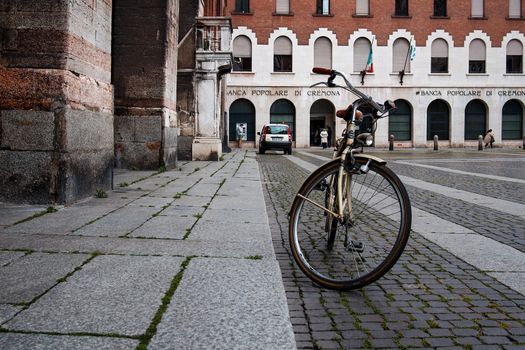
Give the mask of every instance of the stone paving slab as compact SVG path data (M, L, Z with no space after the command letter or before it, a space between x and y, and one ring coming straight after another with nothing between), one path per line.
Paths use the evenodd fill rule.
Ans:
M141 179L149 177L155 174L157 171L140 171L136 170L132 171L125 169L121 169L115 168L113 176L113 182L117 187L121 183L127 182L126 183L130 184Z
M148 195L149 196L144 196L130 203L130 207L131 206L154 207L158 209L162 208L162 207L170 204L174 199L172 198L165 198Z
M172 202L171 207L166 209L167 210L174 210L173 206L174 207L177 207L182 206L187 207L191 206L192 207L202 207L206 205L210 202L212 197L211 196L207 197L197 196L181 195L180 198L177 198Z
M59 254L33 253L17 260L11 264L0 268L0 281L2 281L2 288L0 288L0 303L27 303L51 287L56 284L57 280L65 276L83 263L90 256L83 254Z
M246 195L246 198L242 198L229 196L221 196L217 195L219 196L215 196L209 208L212 209L216 209L229 208L233 210L260 210L262 214L265 210L264 201L257 200L258 197Z
M218 189L219 189L219 185L217 184L211 183L213 184L207 183L198 183L190 189L187 193L187 195L192 196L210 197L214 196Z
M0 333L0 349L5 350L22 350L33 349L37 350L50 349L64 349L87 350L97 349L100 350L122 350L135 349L138 344L138 340L102 337L80 336L72 336L33 334Z
M128 206L111 213L107 216L103 217L96 221L75 231L73 235L94 236L99 236L116 237L125 235L133 231L148 220L152 218L152 215L158 212L160 208L152 207Z
M188 236L188 240L198 240L211 242L214 241L223 243L234 242L244 242L248 243L253 242L261 242L270 241L270 231L267 224L263 224L247 223L243 221L242 214L236 214L238 215L229 222L220 222L205 220L199 220L192 230L190 235Z
M223 223L231 223L233 217L236 217L236 221L239 221L243 223L247 223L268 224L268 219L266 213L266 211L262 212L259 210L244 210L240 213L229 208L220 209L216 209L208 208L204 213L202 218L203 220L212 221ZM237 215L239 217L237 220Z
M256 198L262 198L263 194L260 182L251 180L239 179L230 179L224 183L224 184L217 193L218 195L237 196L252 196Z
M8 329L13 330L70 333L77 332L101 334L109 333L132 336L143 334L148 327L174 277L180 268L183 258L130 256L98 256L63 283L59 284L14 318L3 326Z
M0 203L0 227L4 226L8 226L12 225L17 222L45 210L48 206L23 205L13 205L5 203Z
M195 209L191 213L168 216L164 216L160 215L151 219L130 234L130 237L164 238L177 239L182 239L186 234L187 230L191 229L197 219L194 216Z
M22 309L22 306L15 306L4 304L0 304L0 325L2 324L11 318L18 312ZM4 349L1 347L0 345L0 349ZM0 332L0 336L1 338L1 334ZM1 340L0 343L1 345Z
M270 257L274 255L271 243L263 242L231 242L226 245L219 244L215 241L209 242L181 240L124 238L108 237L70 236L36 235L26 235L22 237L17 234L0 234L0 249L25 249L39 251L70 252L100 252L106 254L130 254L184 256L201 256L242 257L258 255Z
M189 264L169 306L148 349L283 349L290 350L296 348L293 331L289 321L288 308L277 262L270 260L243 260L196 258Z
M4 251L0 251L0 267L8 264L22 256L26 254L27 253L22 252Z

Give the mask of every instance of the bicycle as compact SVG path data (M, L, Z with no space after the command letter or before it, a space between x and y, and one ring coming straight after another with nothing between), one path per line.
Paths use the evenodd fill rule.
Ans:
M396 107L390 100L381 105L354 87L343 73L330 69L315 67L313 73L329 75L328 80L311 85L343 88L359 98L345 110L340 110L335 114L346 121L346 127L335 145L333 159L314 171L305 181L294 198L289 215L289 240L294 259L302 271L315 283L328 289L347 290L360 288L376 281L390 270L400 257L407 243L411 226L411 207L406 189L395 173L386 166L386 161L374 156L363 153L363 148L373 144L373 136L378 118L384 117ZM341 76L346 86L336 85L333 80Z

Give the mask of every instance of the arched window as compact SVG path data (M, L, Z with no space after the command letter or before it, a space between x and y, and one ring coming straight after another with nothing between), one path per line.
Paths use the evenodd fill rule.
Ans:
M246 124L246 131L247 141L255 141L255 107L249 100L245 99L238 99L231 104L229 111L229 141L236 141L236 128L238 123Z
M243 35L242 35L235 38L233 42L233 71L252 71L252 47L251 42L249 38Z
M409 52L410 46L409 41L403 38L399 38L394 41L393 48L393 61L392 65L393 67L393 72L396 73L400 72L404 69L405 73L410 73L410 61Z
M354 72L360 72L366 69L368 58L369 53L371 48L371 42L366 38L358 38L354 44L354 53L353 51L354 59Z
M289 101L285 99L279 99L273 103L270 109L270 123L283 123L289 125L292 133L292 137L295 142L295 108L293 104Z
M469 50L469 73L486 73L486 46L482 39L475 39L470 43Z
M407 101L399 99L395 101L396 109L392 112L389 113L389 135L394 135L395 141L410 141L412 138L412 109L410 105Z
M332 43L328 38L324 37L320 37L315 41L314 46L314 67L332 68Z
M448 43L443 39L437 39L433 41L431 48L431 73L448 73Z
M292 43L290 39L286 37L282 36L276 39L274 43L274 72L292 72Z
M430 104L427 110L427 140L432 140L435 134L438 136L439 140L449 140L449 115L450 113L449 108L446 102L442 100L433 100Z
M467 105L465 109L465 127L464 140L478 140L479 135L484 136L486 131L486 108L484 103L480 100L471 100Z
M523 133L523 108L519 101L515 100L510 100L503 105L502 116L502 140L521 140Z
M518 40L514 39L509 41L507 45L506 64L506 73L523 73L523 47L522 43Z

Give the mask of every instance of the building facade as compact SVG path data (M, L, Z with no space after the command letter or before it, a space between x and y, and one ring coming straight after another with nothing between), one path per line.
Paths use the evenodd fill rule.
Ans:
M286 0L260 1L238 0L229 3L227 12L232 16L233 34L232 41L234 61L232 74L228 76L225 108L228 113L229 142L235 146L235 124L242 122L248 125L246 146L255 145L258 131L268 122L283 122L291 125L296 148L319 145L318 130L329 125L336 136L345 127L335 117L335 111L345 107L356 98L341 90L325 88L309 88L313 84L327 78L310 72L315 65L331 68L347 73L354 85L378 101L394 100L399 108L388 118L379 120L375 137L375 146L387 147L389 135L394 135L398 147L430 147L436 134L442 147L460 147L477 145L478 136L492 128L497 144L516 148L523 145L525 98L525 73L523 63L525 40L525 20L522 0L489 1L429 0L412 1L408 0L383 1L375 0Z

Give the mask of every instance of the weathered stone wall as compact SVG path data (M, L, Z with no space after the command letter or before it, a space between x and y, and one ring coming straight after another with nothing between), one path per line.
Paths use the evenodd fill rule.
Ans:
M113 91L110 80L112 0L83 1L51 0L10 0L0 2L0 201L43 203L68 203L94 194L97 189L110 189L112 184L113 152Z
M142 169L155 169L161 166L172 167L176 164L177 131L176 126L176 86L178 27L178 0L140 2L121 0L115 0L114 5L112 80L115 87L115 154L117 167L134 167Z

